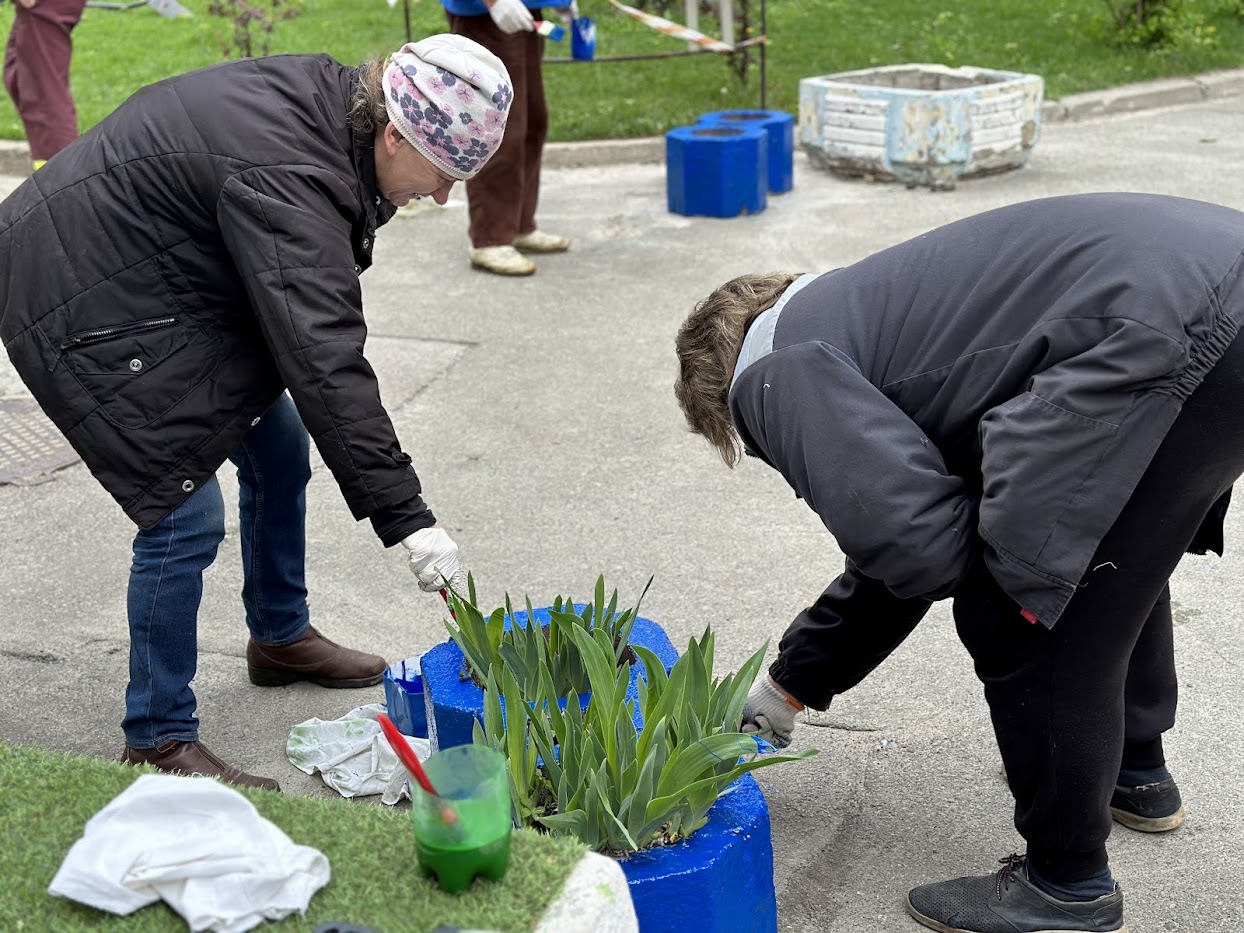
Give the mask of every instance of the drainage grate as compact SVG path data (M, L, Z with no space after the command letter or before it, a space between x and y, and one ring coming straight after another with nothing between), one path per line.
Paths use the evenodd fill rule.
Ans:
M51 480L53 472L77 462L79 458L55 426L47 418L33 399L0 399L0 484L31 485Z

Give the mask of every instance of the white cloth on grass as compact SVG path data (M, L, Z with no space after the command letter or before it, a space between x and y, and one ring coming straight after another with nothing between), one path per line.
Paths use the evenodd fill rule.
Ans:
M380 794L383 804L392 805L409 796L407 781L409 774L385 738L376 717L386 709L384 704L377 703L358 707L335 720L310 719L293 727L287 741L287 755L291 763L306 774L320 773L324 783L347 798ZM407 740L421 761L426 760L431 752L429 739L408 736Z
M143 774L87 822L83 836L73 845L49 886L48 894L68 898L122 916L162 899L186 920L192 932L241 933L265 921L305 912L314 893L330 881L328 858L314 848L295 844L236 790L205 777Z

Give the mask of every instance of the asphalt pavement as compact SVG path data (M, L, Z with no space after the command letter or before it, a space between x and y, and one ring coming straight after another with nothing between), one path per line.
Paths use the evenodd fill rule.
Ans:
M488 605L527 593L540 606L559 594L583 597L601 572L630 599L656 574L642 613L664 625L677 646L712 624L723 673L770 640L770 654L787 623L839 570L842 558L831 537L777 475L754 462L727 471L704 441L688 434L673 396L675 329L696 301L737 273L768 270L819 271L843 265L940 224L1004 204L1048 195L1109 190L1164 192L1244 207L1244 97L1230 96L1101 117L1047 122L1028 167L938 192L832 177L797 157L795 188L759 214L727 220L685 218L666 212L664 166L630 163L545 171L540 225L575 238L571 253L540 259L540 273L527 281L491 277L468 267L464 195L457 190L446 207L405 211L380 233L374 268L363 277L371 359L404 448L412 453L433 510L461 545ZM827 717L796 730L796 744L821 748L819 758L760 773L771 809L781 929L793 933L870 933L919 929L901 910L903 895L913 884L991 870L998 859L1021 847L980 687L942 603L898 651L858 688L836 699ZM119 756L127 655L125 591L133 526L80 463L37 485L0 485L0 738L102 757ZM1227 558L1188 558L1172 582L1182 694L1179 722L1166 743L1190 813L1184 828L1159 838L1117 828L1109 844L1132 932L1244 930L1244 902L1234 888L1244 862L1244 782L1239 779L1244 646L1244 509L1229 517ZM311 717L331 718L382 696L381 690L259 689L246 681L236 514L219 558L205 577L196 690L205 743L247 771L278 777L287 793L330 793L287 763L283 749L291 725ZM442 602L418 591L399 551L382 549L366 523L354 523L327 470L317 461L308 496L308 576L313 623L334 639L396 659L413 656L445 638ZM0 399L25 391L4 360L0 365ZM229 467L220 473L228 502L237 496Z

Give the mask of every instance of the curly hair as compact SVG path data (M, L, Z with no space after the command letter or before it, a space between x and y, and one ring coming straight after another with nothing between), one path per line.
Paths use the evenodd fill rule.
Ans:
M746 332L756 318L772 306L800 273L744 274L724 284L697 305L681 326L676 337L676 350L681 366L674 387L676 397L692 432L703 436L715 447L727 466L733 467L741 458L742 446L729 411L728 398L734 371Z
M386 57L369 60L360 65L358 69L358 80L355 87L348 116L349 123L355 130L365 133L381 129L389 123L383 80L384 74L390 60Z

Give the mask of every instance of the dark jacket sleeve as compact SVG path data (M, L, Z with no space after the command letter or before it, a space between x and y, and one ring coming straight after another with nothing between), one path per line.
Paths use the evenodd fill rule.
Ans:
M826 343L810 342L785 347L761 358L743 371L731 394L732 413L744 436L752 441L823 521L843 551L866 575L883 582L899 597L942 598L951 594L977 554L976 504L961 478L948 474L940 452L915 424L860 373L851 361Z
M919 597L904 599L897 596L885 585L864 575L849 559L843 572L813 604L798 615L784 634L779 646L779 655L768 671L775 681L802 703L816 709L825 709L833 697L856 685L892 653L908 636L928 612L932 602Z
M232 176L223 187L216 210L223 239L244 282L252 307L281 375L315 444L333 473L356 520L369 516L386 544L435 521L420 497L421 487L408 455L402 451L389 418L381 403L377 379L363 352L366 330L348 220L357 195L334 173L305 167L252 169Z

